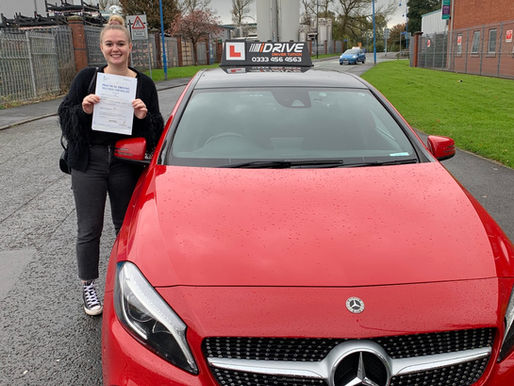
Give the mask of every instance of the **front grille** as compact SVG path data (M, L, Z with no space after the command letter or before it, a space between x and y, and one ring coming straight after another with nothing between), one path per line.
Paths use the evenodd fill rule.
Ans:
M332 348L348 339L293 338L265 338L213 337L204 339L203 350L206 357L245 359L260 360L301 361L321 361ZM483 347L492 346L494 337L494 329L490 328L450 331L446 332L373 338L369 339L382 346L391 358L402 358L453 352Z
M220 369L214 368L210 369L220 385L241 386L264 385L283 386L311 386L315 385L322 386L326 386L327 384L324 380L310 379L279 376L266 375Z
M443 368L416 373L393 377L391 380L390 386L431 386L435 385L448 386L466 386L471 385L479 379L483 373L487 365L489 358L481 359Z
M212 337L204 339L202 348L205 357L258 360L267 361L285 361L314 362L323 360L333 347L349 339L295 338ZM485 347L492 347L494 339L494 329L490 328L452 331L433 333L374 338L366 339L373 341L382 346L389 356L394 359L405 358L454 352ZM478 380L486 368L489 358L485 358L439 369L393 377L390 385L470 385ZM324 380L318 380L256 374L215 368L211 365L211 371L220 385L289 385L325 385Z

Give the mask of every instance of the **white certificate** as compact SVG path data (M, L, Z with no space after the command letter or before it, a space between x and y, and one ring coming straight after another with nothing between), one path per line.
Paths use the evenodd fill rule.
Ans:
M97 77L95 94L100 97L100 102L94 105L92 123L92 130L132 135L132 126L134 113L134 109L132 103L136 96L137 80L136 78L109 74L98 72Z

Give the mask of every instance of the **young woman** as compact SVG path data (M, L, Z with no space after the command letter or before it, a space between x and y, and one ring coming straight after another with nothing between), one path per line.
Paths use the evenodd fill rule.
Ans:
M155 85L151 79L128 65L129 57L132 47L128 30L122 25L105 25L100 36L100 48L108 64L100 68L86 68L79 72L73 81L69 91L58 110L62 132L68 143L68 162L71 168L71 183L75 201L78 228L76 248L79 277L82 281L84 309L88 315L100 315L103 308L95 287L95 281L98 277L99 253L100 239L103 227L105 202L108 193L110 201L112 220L117 234L119 232L132 193L140 173L140 169L116 159L113 155L113 146L117 140L129 137L125 135L91 130L93 108L101 99L95 92L96 75L98 71L137 79L136 99L132 103L134 113L131 137L146 137L148 154L153 151L163 130L163 119L160 113Z

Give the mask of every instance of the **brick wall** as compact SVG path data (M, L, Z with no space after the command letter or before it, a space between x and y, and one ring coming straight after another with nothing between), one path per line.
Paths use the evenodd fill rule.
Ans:
M514 4L513 0L453 0L454 6L454 18L453 27L455 30L477 26L492 23L497 23L503 21L509 21L514 20Z

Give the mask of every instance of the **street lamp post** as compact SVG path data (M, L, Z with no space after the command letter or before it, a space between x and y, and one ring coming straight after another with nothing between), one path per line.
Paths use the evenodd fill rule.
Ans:
M372 0L372 13L373 31L373 48L374 60L374 64L376 64L376 37L375 18L375 0Z
M319 1L317 0L316 3L316 58L318 58L319 51L318 46L319 48Z
M162 0L159 0L160 13L161 33L162 50L163 54L163 59L164 75L164 79L167 80L167 67L166 52L165 41L164 30L163 13Z

